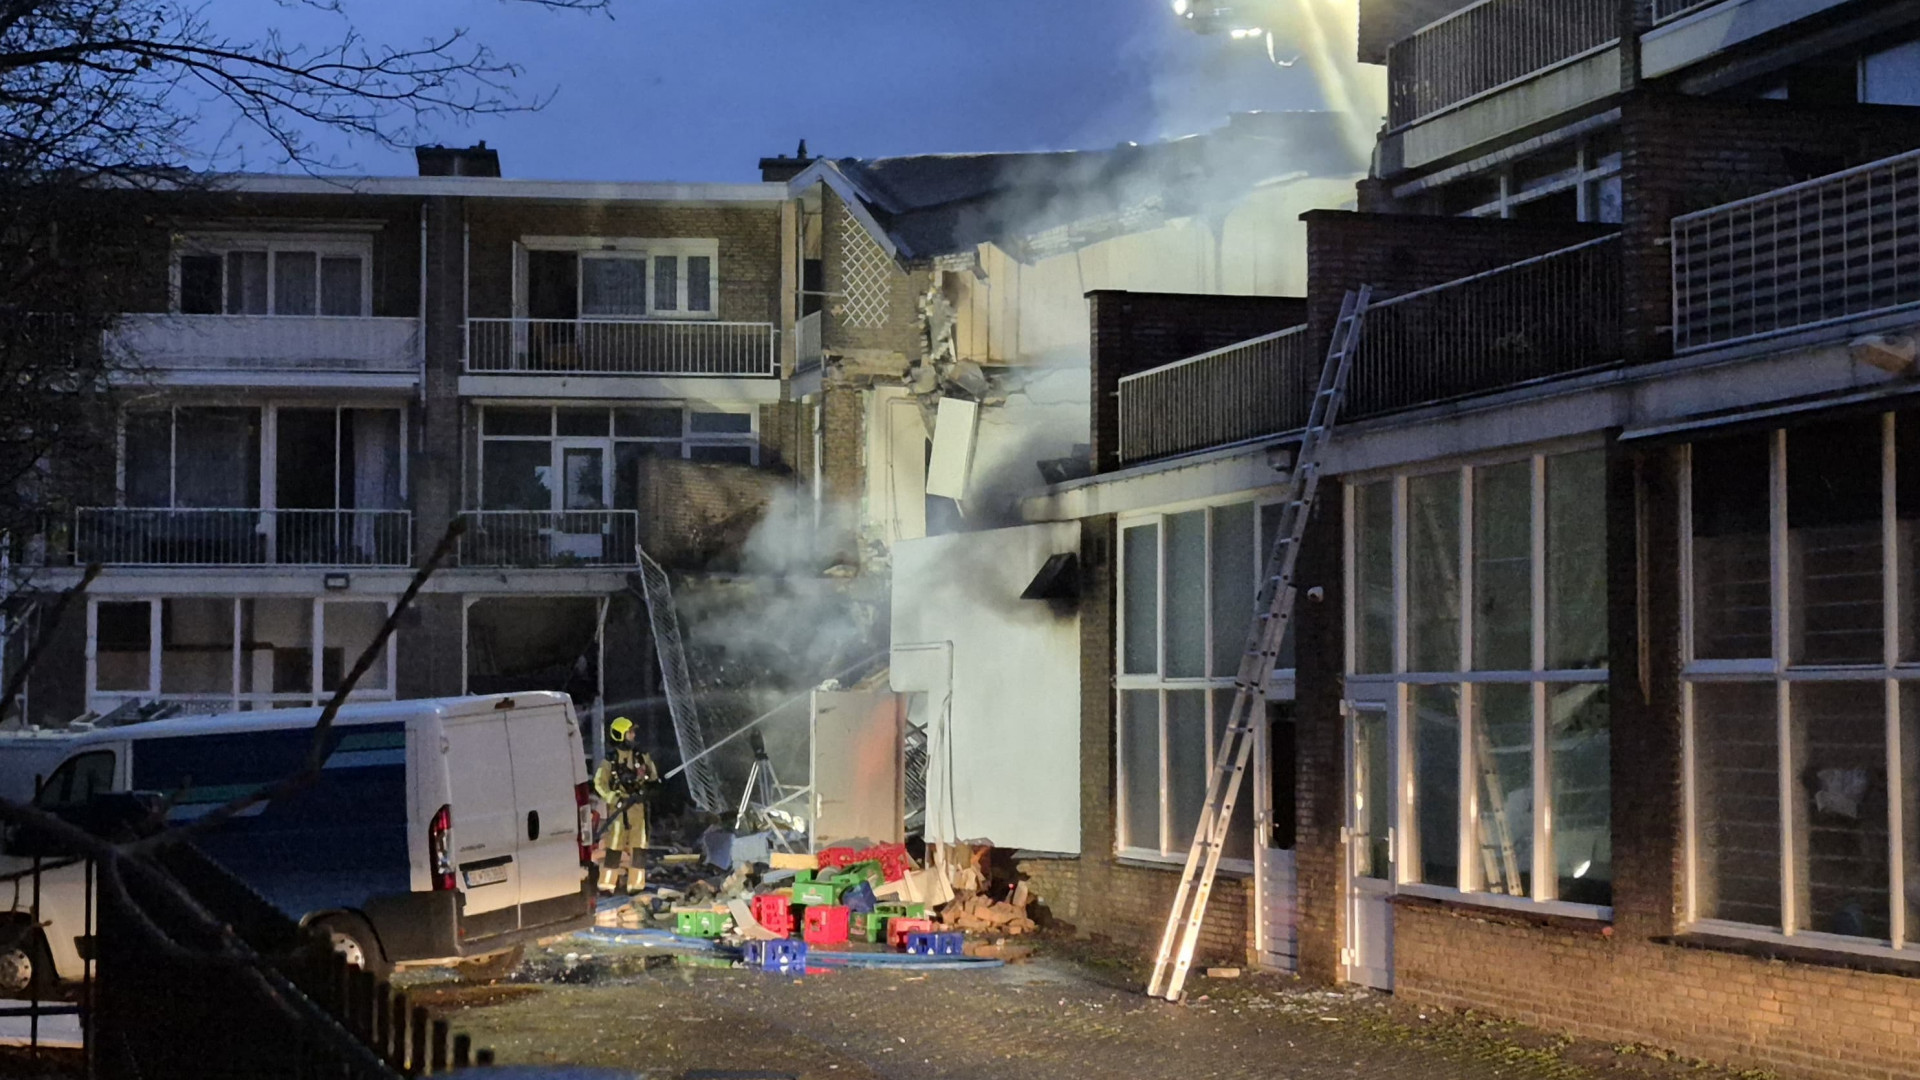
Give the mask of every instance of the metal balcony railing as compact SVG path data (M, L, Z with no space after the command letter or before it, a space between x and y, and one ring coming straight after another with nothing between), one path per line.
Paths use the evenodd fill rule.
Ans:
M467 320L466 371L476 374L572 374L678 376L771 377L779 375L774 328L770 323L714 322L710 321L474 318Z
M1285 431L1303 425L1308 410L1311 349L1306 326L1299 326L1124 377L1119 381L1119 455L1122 462L1142 461Z
M82 565L94 563L123 566L256 566L405 567L412 563L412 514L406 510L350 510L102 507L77 509L72 540L73 562Z
M1452 282L1375 302L1368 311L1360 348L1351 371L1346 416L1354 418L1475 394L1615 363L1621 358L1621 246L1618 236L1607 236Z
M1673 19L1697 9L1721 2L1721 0L1651 0L1651 14L1654 22L1659 23Z
M1618 40L1619 0L1481 0L1425 27L1392 46L1389 52L1389 125L1397 128Z
M461 541L460 560L463 567L510 568L629 567L638 566L639 512L626 510L535 511L513 510L465 511L468 527Z
M1788 187L1675 218L1671 226L1674 351L1680 354L1920 306L1920 149Z
M796 370L810 370L819 367L823 361L822 327L823 313L817 311L801 317L797 327L797 347Z

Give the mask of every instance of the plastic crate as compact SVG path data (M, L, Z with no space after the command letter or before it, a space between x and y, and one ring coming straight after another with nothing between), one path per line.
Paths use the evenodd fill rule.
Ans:
M828 847L815 854L821 872L841 870L862 860L862 854L855 849L848 847Z
M803 937L808 946L846 944L849 939L849 928L850 912L844 906L832 905L817 905L806 908L804 919Z
M742 961L746 966L771 971L804 971L807 962L808 946L804 941L784 940L780 941L749 941L743 946Z
M957 932L917 932L906 935L905 952L911 955L940 956L961 956L964 951L964 934Z
M909 858L904 844L879 844L858 853L862 861L874 861L880 864L885 881L890 882L901 880L909 871Z
M925 918L901 918L897 917L889 920L886 925L886 939L890 947L903 950L906 946L908 935L915 933L930 933L934 930L932 921Z
M844 887L833 882L821 881L796 882L793 887L791 901L796 906L834 905L839 903Z
M877 903L872 887L869 883L862 881L846 889L841 896L841 904L858 913L872 912Z
M883 918L926 918L926 907L925 903L882 902L875 904L874 913Z
M875 861L863 861L851 865L829 879L843 888L850 888L863 882L876 890L887 882L880 863Z
M682 936L705 938L718 938L728 930L732 918L726 911L698 910L676 912L676 933Z
M790 897L783 893L754 896L750 902L751 912L755 920L768 931L785 936L792 936L795 926Z

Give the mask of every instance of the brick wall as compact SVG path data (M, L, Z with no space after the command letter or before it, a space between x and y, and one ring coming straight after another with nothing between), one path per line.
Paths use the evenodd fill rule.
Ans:
M1322 486L1304 534L1295 576L1298 590L1294 612L1296 652L1296 777L1295 812L1298 940L1300 971L1318 979L1335 979L1345 930L1345 871L1340 831L1344 823L1345 800L1344 719L1339 712L1344 690L1344 577L1342 573L1343 493L1339 485ZM1322 590L1321 601L1309 598L1315 588Z
M639 466L641 541L647 553L664 565L691 568L737 567L742 545L761 520L776 490L789 481L774 473L745 465L699 462L666 458L647 458Z
M778 207L719 207L609 204L605 203L538 204L514 201L473 199L467 201L470 235L470 304L474 317L505 317L511 313L513 267L512 244L525 236L577 236L717 239L718 257L714 272L719 284L717 314L723 321L778 322L780 295L780 212Z
M1091 329L1091 365L1093 416L1090 451L1096 472L1118 468L1118 387L1121 377L1293 326L1305 321L1306 302L1297 298L1149 293L1098 289L1088 294Z
M931 274L925 270L909 272L890 262L884 274L885 290L884 316L874 325L853 325L847 317L848 295L867 286L850 272L850 248L846 226L851 217L843 202L830 189L823 189L825 226L822 237L825 312L822 329L822 347L831 354L853 357L861 370L892 366L896 375L921 356L924 348L924 335L917 304L928 288ZM865 246L871 239L863 236L854 242Z
M1627 355L1633 359L1658 359L1670 351L1669 337L1660 330L1671 322L1670 253L1665 243L1673 217L1920 147L1920 110L1905 107L1861 105L1824 107L1769 100L1731 100L1644 91L1629 98L1622 107L1624 216Z

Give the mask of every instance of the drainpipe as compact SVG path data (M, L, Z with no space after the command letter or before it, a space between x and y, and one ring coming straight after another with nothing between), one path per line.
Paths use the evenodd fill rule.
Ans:
M825 396L823 392L808 397L813 398L813 443L812 466L813 523L816 539L822 526L823 512L823 465Z
M418 394L419 403L425 408L427 395L427 355L426 332L428 312L427 294L428 284L428 219L426 202L420 204L419 219L419 280L417 344Z

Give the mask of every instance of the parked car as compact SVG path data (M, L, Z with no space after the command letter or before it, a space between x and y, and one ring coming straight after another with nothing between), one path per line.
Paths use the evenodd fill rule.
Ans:
M379 975L395 964L445 962L499 953L523 942L583 927L591 921L589 786L579 722L566 695L538 692L358 705L341 709L329 734L319 779L291 793L255 805L196 840L203 851L290 915L330 936L337 951ZM70 817L107 792L148 792L164 800L168 824L189 821L300 770L306 760L319 708L164 719L94 730L0 734L0 743L22 742L33 750L0 751L0 771L55 761L36 797L38 806ZM0 992L20 993L32 984L79 978L86 903L84 865L74 858L42 859L39 928L32 925L32 861L14 843L0 864ZM0 790L31 790L34 779L0 775Z

